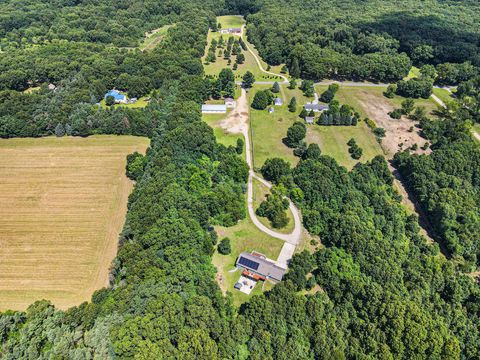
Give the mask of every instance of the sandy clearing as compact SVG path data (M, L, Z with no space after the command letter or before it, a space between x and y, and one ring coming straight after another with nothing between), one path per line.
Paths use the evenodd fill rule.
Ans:
M400 119L393 119L387 114L395 108L386 100L373 95L367 91L359 91L359 102L369 117L374 120L378 127L383 127L386 131L386 136L382 141L382 146L386 151L388 156L392 157L398 150L405 149L417 143L418 148L414 153L420 154L425 153L429 153L430 149L424 150L420 149L427 141L419 135L419 130L416 126L418 122L408 119L404 116Z

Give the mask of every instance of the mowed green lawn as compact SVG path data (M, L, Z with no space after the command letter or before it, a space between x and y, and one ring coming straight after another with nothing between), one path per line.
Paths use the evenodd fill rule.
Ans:
M434 88L433 90L433 94L434 94L439 98L445 103L450 102L454 100L454 98L453 94L448 91L447 89L441 88Z
M114 104L113 107L115 108L119 107L132 108L143 108L147 106L149 102L149 101L145 100L149 97L140 97L135 103L123 104ZM105 100L106 99L102 99L100 102L100 106L104 109L108 108L107 107Z
M280 81L282 78L263 73L260 69L253 55L247 50L242 51L245 57L245 60L243 64L239 64L237 69L233 71L233 66L237 57L233 55L231 57L231 64L228 66L228 60L224 59L222 55L218 57L220 49L217 46L216 55L216 61L212 63L206 63L206 59L211 42L214 38L218 41L222 36L226 44L229 37L233 37L234 39L238 39L238 36L229 34L222 34L219 32L215 32L209 31L207 38L207 45L204 56L202 58L206 75L218 76L221 70L225 68L231 68L234 73L237 81L241 81L241 79L246 72L249 71L253 73L257 81ZM221 16L217 18L217 22L221 22L222 28L241 27L244 25L245 21L242 17L234 16ZM246 35L242 38L246 41ZM253 48L253 47L250 43L250 47Z
M357 126L327 126L309 125L307 133L307 143L316 143L320 146L323 155L327 155L333 157L340 165L344 166L348 169L352 169L355 164L359 162L365 162L378 155L383 155L383 152L374 135L364 122L360 122ZM363 156L358 160L353 159L348 151L348 147L347 142L353 137L359 146L363 149Z
M306 100L299 89L291 90L287 89L287 87L282 85L282 93L276 95L279 97L285 98L283 106L274 106L274 113L270 114L267 109L261 110L250 109L251 113L251 127L253 146L253 153L254 167L259 170L268 158L277 157L281 158L289 162L293 167L298 162L298 158L293 155L293 150L285 145L282 140L286 135L288 128L296 121L304 121L297 116L301 110L301 106ZM254 97L255 93L259 90L271 88L271 85L266 85L260 84L255 86L250 90L248 95L250 105ZM293 96L295 96L298 104L296 113L289 112L288 107L288 103Z
M298 88L291 90L282 85L282 93L285 100L283 106L274 106L275 112L270 115L267 110L257 110L251 109L251 118L253 137L254 161L256 168L260 168L267 158L278 157L290 162L293 167L300 160L293 155L293 149L287 147L281 140L286 136L288 128L296 121L304 121L298 116L304 104L314 99L306 98ZM365 123L361 122L356 126L331 126L307 125L307 132L306 143L318 143L323 154L331 156L340 164L350 169L359 161L365 162L377 155L383 154L382 150L375 137ZM360 160L353 160L348 151L347 142L353 137L364 151ZM297 100L297 110L294 114L288 111L288 103L294 95ZM270 85L256 85L249 93L249 100L251 104L255 91L271 87ZM341 102L347 102L344 98Z
M224 15L226 16L218 16L217 19L217 24L221 24L221 28L225 29L226 28L238 28L244 25L245 21L242 16L228 15Z

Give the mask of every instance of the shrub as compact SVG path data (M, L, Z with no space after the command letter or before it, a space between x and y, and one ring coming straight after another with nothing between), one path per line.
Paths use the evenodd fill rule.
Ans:
M378 137L385 137L386 131L384 128L375 128L373 131L374 134Z
M223 255L227 255L231 253L231 243L229 238L227 237L221 240L217 248L219 253Z
M372 119L368 118L365 118L364 120L369 128L374 129L378 126L376 124Z
M242 154L244 146L244 140L242 138L238 138L240 139L237 139L236 147L236 151L238 155Z
M59 122L55 128L55 135L58 137L62 137L64 136L66 132L64 126L60 123Z
M394 110L388 113L391 118L396 119L400 119L402 115L402 110L400 109L394 109Z

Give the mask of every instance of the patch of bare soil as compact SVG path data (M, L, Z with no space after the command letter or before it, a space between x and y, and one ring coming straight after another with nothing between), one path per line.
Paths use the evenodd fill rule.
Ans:
M395 108L387 100L374 95L366 91L361 91L360 94L359 102L369 117L374 120L378 127L383 127L386 131L386 136L382 140L382 146L391 158L397 151L408 148L417 143L418 149L411 152L419 154L429 153L431 149L423 150L421 148L427 141L419 135L419 130L416 126L418 123L403 116L401 119L393 119L387 114Z
M220 127L229 133L235 134L242 133L248 128L248 106L247 97L243 91L242 94L236 101L236 106L225 119L220 122Z

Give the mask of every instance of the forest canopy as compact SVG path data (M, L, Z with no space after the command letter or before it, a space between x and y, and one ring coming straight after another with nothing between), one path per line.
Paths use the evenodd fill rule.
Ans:
M329 0L320 2L300 0L281 1L255 3L251 8L260 7L260 11L247 15L249 40L254 43L263 59L273 65L287 62L292 76L318 80L328 77L335 77L353 79L363 79L386 82L393 82L407 75L412 64L419 67L425 64L462 63L467 62L480 67L480 30L478 23L480 7L477 1L438 1L420 2L413 0L405 0L393 2L374 0L361 1L353 0ZM300 73L295 74L297 66L294 62L298 62Z

